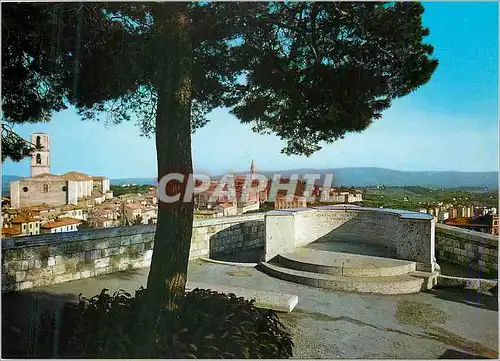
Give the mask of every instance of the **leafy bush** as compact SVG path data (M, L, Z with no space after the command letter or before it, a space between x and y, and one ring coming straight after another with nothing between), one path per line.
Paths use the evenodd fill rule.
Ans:
M223 294L208 290L196 289L187 293L179 309L174 311L166 310L162 313L156 335L156 347L149 356L157 358L288 358L292 356L293 343L289 334L279 320L276 312L256 308L253 301L238 298L233 294ZM136 293L135 298L122 290L111 295L105 289L99 294L89 299L81 298L78 305L66 305L57 319L54 315L45 315L40 340L44 340L40 352L45 354L37 356L53 357L53 344L58 344L57 357L74 358L143 358L147 355L141 355L138 342L141 322L138 316L145 291L142 287Z

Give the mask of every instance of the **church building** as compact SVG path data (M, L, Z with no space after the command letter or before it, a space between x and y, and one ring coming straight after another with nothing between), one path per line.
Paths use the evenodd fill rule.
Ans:
M10 189L11 207L16 209L38 205L56 206L70 204L76 205L81 200L90 200L96 197L108 199L113 197L110 187L109 179L99 176L91 176L78 172L70 172L60 175L55 175L50 173L50 136L44 133L34 133L31 137L31 142L37 145L38 150L34 152L31 157L31 177L21 179L10 183Z

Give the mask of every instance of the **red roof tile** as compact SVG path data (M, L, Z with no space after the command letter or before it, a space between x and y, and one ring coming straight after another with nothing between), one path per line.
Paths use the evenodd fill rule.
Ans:
M78 219L70 218L59 218L58 220L50 221L42 225L41 228L48 229L60 227L70 225L80 224L82 221Z

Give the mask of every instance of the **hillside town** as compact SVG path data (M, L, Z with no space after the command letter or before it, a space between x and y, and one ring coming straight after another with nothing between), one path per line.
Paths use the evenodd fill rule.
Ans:
M83 229L121 227L143 224L156 224L158 211L158 201L157 186L126 184L112 187L119 194L115 196L109 179L103 176L95 176L73 171L58 175L50 173L50 136L43 133L34 133L31 137L32 143L37 145L37 151L32 154L30 168L31 176L10 183L10 197L2 198L2 238L27 236L48 233L75 232ZM206 191L194 194L194 218L215 218L235 216L247 213L279 209L301 208L318 205L323 197L328 196L328 204L352 204L371 207L405 209L433 215L435 222L497 235L499 227L496 207L478 204L465 196L457 196L445 201L430 201L434 195L425 202L415 202L422 194L411 199L409 191L413 187L394 188L378 187L365 189L326 187L315 183L307 190L305 181L301 179L296 180L295 191L291 194L284 190L291 181L285 177L278 180L283 186L272 190L272 180L268 180L265 187L259 188L253 159L247 176L234 176L235 194L231 194L226 184L214 198L214 193L220 185L218 181L212 180ZM248 188L248 174L251 182Z
M30 168L31 176L10 183L10 198L2 198L2 237L16 237L49 233L74 232L84 228L105 228L137 224L148 224L156 222L157 214L157 205L156 189L152 187L145 194L123 195L115 198L110 188L110 182L108 178L101 176L94 176L74 171L59 175L51 174L50 169L50 136L43 133L34 133L31 137L31 142L36 145L38 150L32 154Z
M38 150L31 155L30 176L10 183L10 198L2 197L2 237L18 237L50 233L75 232L82 229L120 227L142 224L156 224L158 207L157 187L152 185L144 187L141 193L126 193L114 196L109 179L102 176L94 176L75 171L71 171L60 175L50 173L50 136L43 133L34 133L31 137L32 143L37 145ZM304 181L298 179L295 194L287 196L285 191L279 189L273 202L267 202L272 188L269 180L264 190L260 190L254 184L244 193L246 176L236 176L234 180L236 195L232 196L226 187L214 200L212 196L219 183L213 180L206 191L195 195L194 200L195 218L213 218L233 216L259 211L265 205L270 209L302 208L308 205L304 192L306 186ZM331 187L328 191L329 201L335 203L357 203L362 202L361 190L352 189L339 191ZM324 190L322 186L314 185L310 194L318 200ZM255 176L255 165L253 159L249 171L251 176ZM286 184L290 179L281 179L281 183ZM122 185L125 189L130 185Z
M452 204L444 204L434 208L425 209L425 208L419 210L419 212L429 214L433 216L437 222L452 226L495 235L499 235L499 220L496 207L476 206L455 206Z

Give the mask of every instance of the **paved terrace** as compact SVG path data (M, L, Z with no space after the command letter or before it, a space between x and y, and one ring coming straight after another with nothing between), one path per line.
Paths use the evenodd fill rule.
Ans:
M298 304L292 313L280 315L283 321L290 329L295 341L294 358L342 358L355 359L370 358L411 359L464 358L464 353L493 358L498 358L498 302L496 298L461 290L436 290L410 295L389 296L346 293L321 290L272 278L252 268L207 263L200 260L194 260L189 263L188 282L213 284L298 295ZM122 288L130 292L146 284L148 269L144 268L42 287L2 295L3 334L15 332L20 336L12 338L17 342L3 343L4 352L15 349L19 352L29 347L30 337L34 337L33 326L36 315L57 304L54 300L64 301L73 298L81 292L86 296L93 296L106 287L112 292Z

